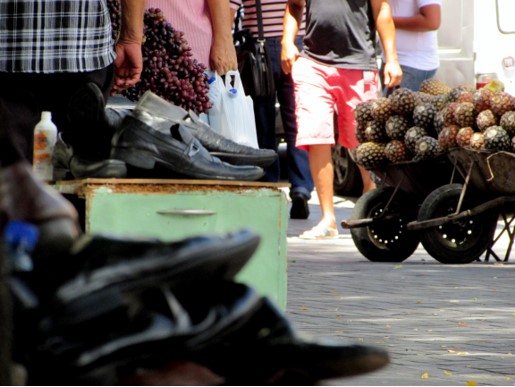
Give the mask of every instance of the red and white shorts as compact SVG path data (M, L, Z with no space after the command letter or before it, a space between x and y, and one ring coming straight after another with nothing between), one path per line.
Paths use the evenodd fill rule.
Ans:
M299 56L292 69L295 91L296 116L298 132L296 140L296 147L308 150L310 145L335 144L334 127L334 114L337 113L338 136L338 143L349 149L354 149L358 144L355 134L356 122L354 115L355 107L362 101L377 98L379 94L377 71L370 71L343 69L321 64Z

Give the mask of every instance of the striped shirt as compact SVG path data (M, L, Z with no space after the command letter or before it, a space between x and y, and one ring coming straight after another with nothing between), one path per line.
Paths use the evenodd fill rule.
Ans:
M192 49L193 58L210 68L210 54L213 41L213 31L210 11L209 6L206 0L146 0L146 8L157 8L161 10L165 18L175 30L180 31L184 33L184 38Z
M73 72L83 72L97 70L106 67L115 60L114 43L112 39L110 18L106 0L0 0L0 71L9 72L40 73Z
M287 2L287 0L261 0L262 17L264 36L265 38L282 37L283 33L283 18ZM255 0L230 0L232 6L239 6L243 5L244 13L242 24L242 28L250 30L254 36L258 35ZM304 36L305 23L303 22L299 29L299 36Z

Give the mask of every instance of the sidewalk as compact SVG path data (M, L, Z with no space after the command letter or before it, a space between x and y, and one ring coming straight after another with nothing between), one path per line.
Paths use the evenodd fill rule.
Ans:
M340 230L340 239L328 241L305 241L298 238L299 234L315 225L320 218L320 208L313 198L310 203L311 217L307 220L290 220L288 231L288 297L287 314L298 330L316 337L331 337L385 348L390 352L391 364L382 370L351 378L327 381L326 385L355 385L422 386L445 385L459 386L474 385L515 385L515 286L514 255L508 263L480 262L464 265L443 265L429 256L420 245L414 254L402 263L372 263L362 256L355 247L348 230ZM337 221L349 218L353 207L353 201L335 197Z

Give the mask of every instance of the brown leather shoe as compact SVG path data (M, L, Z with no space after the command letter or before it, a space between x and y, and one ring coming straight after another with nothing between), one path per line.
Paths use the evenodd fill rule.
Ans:
M56 191L33 175L31 165L25 161L21 161L0 169L0 211L2 215L2 222L16 220L31 223L37 226L39 231L39 239L33 254L34 258L51 255L67 251L73 242L82 232L78 219L78 213L71 203Z

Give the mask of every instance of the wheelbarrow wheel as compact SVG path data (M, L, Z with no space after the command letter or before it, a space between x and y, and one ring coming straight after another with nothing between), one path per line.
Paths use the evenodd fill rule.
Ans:
M362 195L356 202L352 214L352 219L358 219L377 218L377 222L368 226L351 228L350 232L355 245L362 255L372 262L401 262L411 256L418 246L419 242L417 233L407 231L406 224L415 219L417 206L404 191L397 190L392 198L395 189L391 187L382 187L370 191ZM387 214L383 213L388 203ZM384 215L389 215L383 219Z
M497 211L489 211L472 217L468 217L446 223L442 225L422 231L420 236L421 242L428 254L438 261L445 264L466 264L478 259L491 243L497 226L498 215ZM462 189L462 184L448 184L438 188L426 197L421 206L417 220L422 221L447 216L455 213L457 208ZM470 197L465 196L461 207L461 211L473 208L478 202Z

